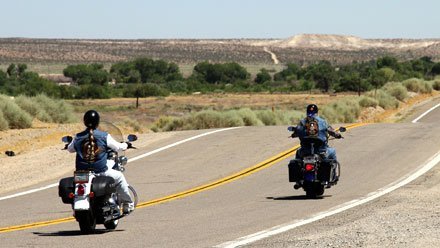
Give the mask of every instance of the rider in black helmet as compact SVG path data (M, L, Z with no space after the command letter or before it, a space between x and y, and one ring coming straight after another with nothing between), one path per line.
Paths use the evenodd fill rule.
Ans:
M99 124L100 120L100 116L98 112L94 110L88 110L84 115L83 120L86 127L92 129L96 129Z
M334 148L328 146L328 139L329 135L330 135L338 139L342 137L340 133L336 132L327 122L326 120L318 115L319 110L317 105L313 104L309 104L306 109L306 117L298 124L296 129L293 135L296 137L299 137L300 141L304 138L308 137L312 135L316 135L316 138L322 140L322 147L315 147L322 151L326 151L327 158L336 160L336 152ZM296 157L297 159L302 158L304 153L309 153L309 147L304 147L301 142L301 148L297 150Z
M98 112L94 110L89 110L84 115L83 119L86 130L77 134L73 140L68 146L68 152L77 152L76 159L76 170L86 170L91 169L98 175L110 176L110 177L114 178L117 186L117 191L123 204L123 209L124 213L129 213L134 210L134 205L129 193L128 184L124 176L120 171L107 167L107 152L109 148L117 152L120 151L125 150L131 146L130 142L122 143L118 142L109 134L98 129L100 121L100 117Z

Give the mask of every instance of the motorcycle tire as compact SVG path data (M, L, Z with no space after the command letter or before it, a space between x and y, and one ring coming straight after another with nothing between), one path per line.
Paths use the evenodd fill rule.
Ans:
M130 191L133 201L134 205L134 207L136 207L138 203L138 196L134 188L130 185L128 187Z
M306 192L306 196L309 198L314 199L323 195L325 190L323 185L316 183L312 183L304 185L304 189Z
M81 233L84 234L91 234L95 232L96 226L96 220L89 211L79 211L75 213L75 217L79 224Z

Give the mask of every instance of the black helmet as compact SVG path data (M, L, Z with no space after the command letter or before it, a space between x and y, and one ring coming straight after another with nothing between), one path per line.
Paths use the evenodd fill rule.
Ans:
M92 129L96 129L99 124L100 120L100 117L97 111L93 110L89 110L84 114L84 118L83 118L85 126Z
M318 109L317 105L313 104L311 104L307 106L307 116L311 117L312 116L313 116L318 113Z

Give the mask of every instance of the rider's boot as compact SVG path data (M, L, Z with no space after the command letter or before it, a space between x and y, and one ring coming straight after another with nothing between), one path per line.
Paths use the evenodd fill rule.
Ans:
M134 212L134 203L132 202L126 202L125 204L124 202L122 206L123 210L123 214L130 214L133 210Z

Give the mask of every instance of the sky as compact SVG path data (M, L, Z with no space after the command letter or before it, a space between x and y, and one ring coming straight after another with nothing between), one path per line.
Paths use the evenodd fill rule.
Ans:
M40 38L78 38L101 39L180 39L277 38L286 38L299 34L326 34L351 35L363 38L440 38L440 1L434 0L262 0L103 0L0 0L0 38L15 37Z

